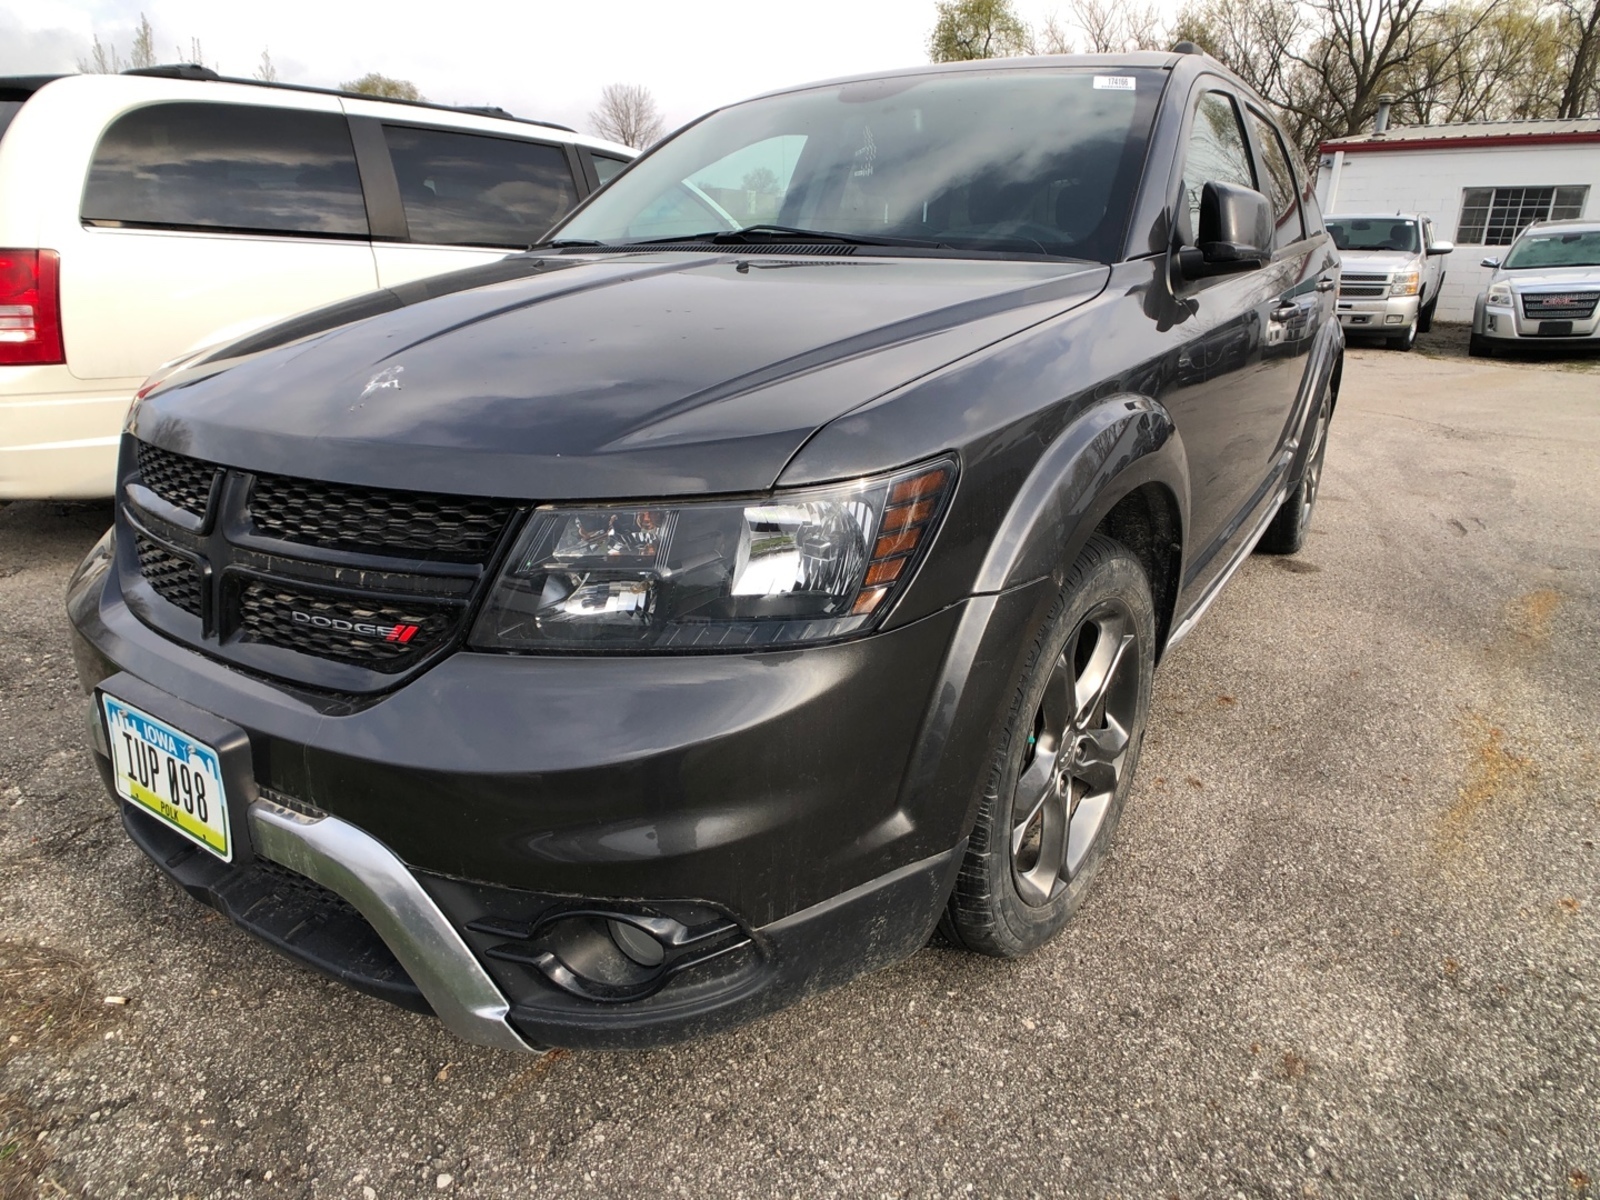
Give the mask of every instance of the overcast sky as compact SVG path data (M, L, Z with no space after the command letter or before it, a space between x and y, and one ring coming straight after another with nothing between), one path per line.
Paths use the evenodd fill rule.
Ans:
M126 55L141 10L152 21L160 61L187 60L190 38L200 39L207 62L227 74L252 75L265 47L284 81L331 87L372 70L413 81L430 100L456 104L490 104L583 129L605 83L640 83L651 89L672 128L717 105L785 85L924 62L935 9L933 0L811 0L773 10L762 4L687 0L593 0L578 4L536 0L391 0L358 4L343 0L268 0L251 4L209 0L0 0L0 75L72 71L96 35ZM1035 24L1065 8L1064 0L1017 0L1016 9Z

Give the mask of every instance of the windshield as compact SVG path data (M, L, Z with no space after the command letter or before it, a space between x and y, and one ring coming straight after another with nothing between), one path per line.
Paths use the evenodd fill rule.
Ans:
M1413 221L1378 218L1327 218L1325 225L1338 250L1355 252L1368 251L1390 251L1416 253L1419 248L1417 224Z
M1525 235L1513 247L1503 265L1506 270L1522 269L1600 266L1600 231Z
M1056 255L1110 262L1121 257L1124 234L1164 73L1140 69L1109 76L1058 68L901 77L813 89L751 101L713 114L654 150L551 235L554 240L617 244L733 233L756 225L802 233L832 233L868 243L933 245L949 250Z

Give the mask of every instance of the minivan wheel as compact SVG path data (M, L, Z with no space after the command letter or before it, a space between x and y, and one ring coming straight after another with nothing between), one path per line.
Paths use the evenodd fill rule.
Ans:
M1154 608L1148 581L1139 561L1119 543L1097 534L1087 544L1038 632L996 746L989 781L941 928L954 943L988 955L1013 958L1035 949L1059 931L1080 906L1111 841L1135 771L1149 707L1155 648Z
M1271 522L1257 544L1257 550L1266 554L1293 555L1303 548L1315 508L1326 451L1326 441L1331 412L1330 397L1324 396L1311 433L1310 449L1299 483L1285 497Z

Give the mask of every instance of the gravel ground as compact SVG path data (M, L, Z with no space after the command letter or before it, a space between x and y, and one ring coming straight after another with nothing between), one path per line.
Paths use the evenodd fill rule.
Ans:
M1253 559L1160 673L1141 777L1096 893L1064 936L1028 960L1002 965L941 948L727 1036L655 1053L519 1057L458 1044L438 1026L303 973L176 891L123 839L86 761L60 602L68 572L108 521L105 507L15 504L0 512L0 680L0 1197L750 1196L1600 1197L1600 825L1600 548L1595 463L1600 460L1600 381L1559 367L1354 349L1331 438L1321 506L1307 550L1293 560Z

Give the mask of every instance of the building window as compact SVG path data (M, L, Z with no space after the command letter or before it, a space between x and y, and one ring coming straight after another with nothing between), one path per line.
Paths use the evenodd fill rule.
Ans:
M1557 187L1464 188L1462 209L1456 240L1461 243L1480 245L1509 245L1526 226L1538 221L1579 218L1582 213L1588 190L1586 186Z

